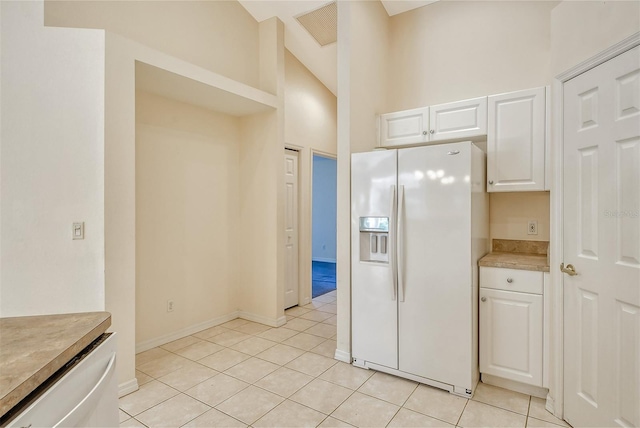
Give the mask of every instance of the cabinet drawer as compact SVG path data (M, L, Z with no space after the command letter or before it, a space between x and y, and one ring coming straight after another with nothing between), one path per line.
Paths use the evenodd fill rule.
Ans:
M480 267L480 287L503 290L536 294L543 294L543 272L489 267Z

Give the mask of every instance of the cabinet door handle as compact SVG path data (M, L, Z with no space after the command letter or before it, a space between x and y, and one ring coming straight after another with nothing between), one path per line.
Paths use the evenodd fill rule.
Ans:
M486 297L482 297L481 300L482 302L486 302Z
M511 283L509 284L513 283L513 279L511 278L507 278L507 283Z
M489 184L492 185L494 184L494 181L493 180L489 180Z
M427 131L425 129L422 134L426 136L427 135Z
M430 134L434 134L435 132L432 128L430 131Z

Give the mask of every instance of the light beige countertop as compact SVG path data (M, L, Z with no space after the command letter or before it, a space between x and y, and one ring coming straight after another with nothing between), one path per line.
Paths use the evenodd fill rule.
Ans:
M505 268L523 270L549 272L549 266L547 252L549 243L546 241L529 241L507 240L494 239L492 243L492 252L479 259L478 266Z
M549 266L546 255L519 253L497 252L493 252L488 254L479 260L479 266L505 268L536 271L549 272Z
M111 324L111 315L107 312L91 312L83 313L4 318L0 318L0 417L27 396L87 346L104 333Z

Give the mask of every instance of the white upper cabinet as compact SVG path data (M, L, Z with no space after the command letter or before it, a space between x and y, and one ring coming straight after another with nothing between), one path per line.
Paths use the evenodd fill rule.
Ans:
M430 106L430 111L429 132L431 141L451 140L469 138L485 135L487 134L487 97L481 97L468 100Z
M403 146L424 143L429 141L429 107L414 109L380 115L379 132L379 145L382 147L388 147Z
M545 191L545 151L546 129L546 112L545 87L532 89L491 96L488 97L487 164L487 191L492 192L533 191Z

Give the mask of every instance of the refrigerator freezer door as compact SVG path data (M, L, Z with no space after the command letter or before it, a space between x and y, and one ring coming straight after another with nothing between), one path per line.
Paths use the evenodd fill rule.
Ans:
M403 216L398 221L400 226L398 242L404 247L398 251L399 290L403 290L399 305L399 370L471 390L472 299L470 218L471 206L471 142L403 149L398 153L398 185L404 192L404 206L397 209Z
M351 170L352 176L352 250L352 354L354 359L368 361L392 368L398 368L397 343L397 302L394 277L395 260L394 251L396 209L394 203L396 192L397 150L353 154ZM370 252L370 248L359 248L364 243L370 244L371 231L361 230L361 217L380 217L389 219L386 247L389 261L362 261L361 253ZM359 235L366 234L365 240Z

